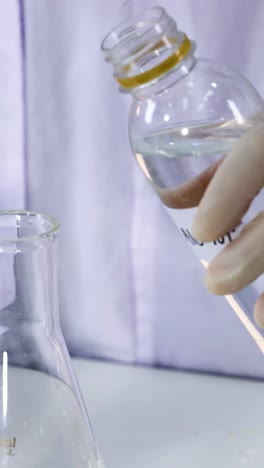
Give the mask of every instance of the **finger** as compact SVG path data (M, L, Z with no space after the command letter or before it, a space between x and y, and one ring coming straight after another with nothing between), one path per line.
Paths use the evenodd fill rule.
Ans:
M254 317L255 321L259 327L264 328L264 292L258 299L255 305L254 312Z
M238 238L231 243L211 262L207 271L205 280L208 290L213 293L219 295L223 295L235 293L255 280L258 276L264 272L264 249L263 245L264 233L264 212L261 212L258 216L245 227Z
M223 159L221 158L195 178L188 181L178 186L174 189L163 189L156 187L157 192L161 199L165 205L171 208L189 208L198 206L210 181Z
M235 145L216 172L212 180L207 189L196 214L193 225L193 232L195 236L203 241L210 241L220 237L233 228L238 224L255 196L263 186L264 182L264 124L261 123L243 135Z

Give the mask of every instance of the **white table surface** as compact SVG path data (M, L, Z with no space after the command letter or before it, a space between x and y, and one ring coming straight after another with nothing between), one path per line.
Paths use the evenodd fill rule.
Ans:
M234 468L241 467L264 468L264 383L163 370L140 368L97 361L74 360L74 366L88 410L97 443L104 457L107 468Z

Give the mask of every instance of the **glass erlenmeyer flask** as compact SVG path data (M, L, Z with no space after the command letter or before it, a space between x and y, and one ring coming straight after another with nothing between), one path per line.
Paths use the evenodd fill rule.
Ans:
M97 453L91 428L79 390L71 368L70 359L60 330L57 301L56 242L59 225L55 219L34 212L14 211L0 211L0 396L0 466L28 468L94 468L102 467L102 462Z

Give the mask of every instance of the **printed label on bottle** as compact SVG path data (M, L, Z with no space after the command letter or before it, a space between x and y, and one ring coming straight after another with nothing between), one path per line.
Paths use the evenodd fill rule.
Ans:
M237 237L238 237L243 227L242 225L225 234L225 236L219 238L211 242L204 243L200 241L193 236L191 232L191 228L195 213L197 209L196 208L182 209L173 209L166 207L164 207L176 225L179 229L183 237L186 241L192 248L200 259L209 262L222 250L229 244Z
M14 456L14 450L16 446L16 438L14 437L11 439L0 439L0 456L6 456L6 455L10 456Z

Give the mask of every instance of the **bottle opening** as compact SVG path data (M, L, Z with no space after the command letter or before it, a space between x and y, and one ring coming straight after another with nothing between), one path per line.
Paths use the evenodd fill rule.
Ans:
M167 13L165 9L161 8L152 8L146 10L140 14L123 22L111 31L106 37L102 43L102 51L104 52L106 60L112 63L114 67L114 77L121 86L122 89L130 89L147 84L157 79L171 70L183 60L192 50L194 45L185 34L177 29L177 24Z
M148 9L122 22L107 35L103 41L101 47L107 58L107 54L112 55L114 52L114 48L118 46L120 48L119 53L121 53L121 47L127 47L133 40L139 41L143 37L147 35L156 29L158 33L159 31L158 25L166 20L167 16L166 11L160 7Z
M23 244L33 244L51 239L56 234L59 229L59 224L56 219L46 215L30 211L17 210L15 211L0 211L0 242L1 252L3 252L5 246L10 245L20 245L20 249Z

